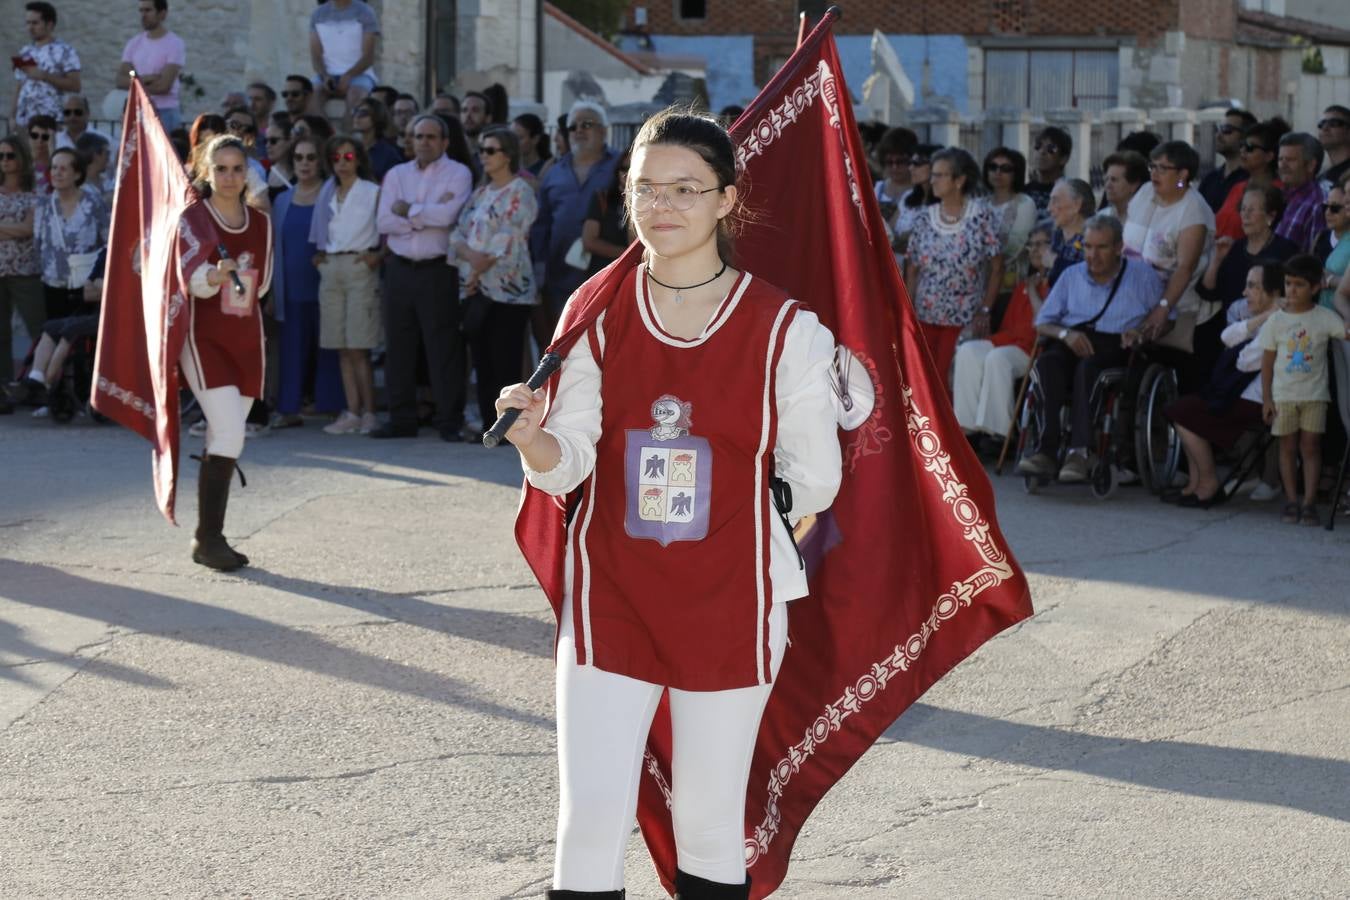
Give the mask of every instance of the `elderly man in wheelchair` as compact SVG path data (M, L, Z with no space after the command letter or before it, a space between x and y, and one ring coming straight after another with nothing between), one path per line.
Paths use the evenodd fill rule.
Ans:
M1113 216L1096 215L1084 225L1084 261L1066 269L1048 295L1036 319L1040 343L1027 392L1023 454L1016 470L1029 479L1075 483L1089 480L1095 439L1101 433L1105 391L1123 379L1133 348L1166 332L1173 311L1163 299L1164 283L1152 266L1142 259L1124 257L1122 226ZM1065 449L1060 425L1066 403L1070 404L1068 441Z

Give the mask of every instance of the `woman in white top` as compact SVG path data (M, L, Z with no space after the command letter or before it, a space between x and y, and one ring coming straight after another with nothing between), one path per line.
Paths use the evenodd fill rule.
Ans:
M320 275L320 347L338 351L347 409L324 430L329 434L370 433L378 425L374 415L374 391L370 352L380 341L377 272L381 262L380 239L376 224L379 187L371 178L370 163L360 139L337 134L327 141L326 153L332 174L319 193L310 235L318 250L316 262Z
M561 799L552 898L590 897L617 900L623 896L623 866L635 813L644 742L659 700L668 693L672 713L674 829L678 896L746 898L745 792L755 735L786 645L787 601L807 594L787 525L771 516L768 529L752 513L768 502L769 475L790 485L793 517L821 511L832 503L842 472L830 378L834 339L813 314L762 280L730 267L729 224L738 202L734 145L713 118L668 110L647 120L635 139L627 198L646 260L630 270L589 338L578 341L565 357L546 427L540 427L545 401L521 383L503 389L496 408L524 410L506 437L518 448L531 485L561 498L585 483L567 568L591 574L564 594L557 648L557 713ZM670 516L651 516L661 493L669 493ZM767 558L769 592L754 576ZM773 346L782 346L776 368L766 366Z
M1019 281L1026 277L1030 267L1025 251L1026 245L1037 219L1037 211L1034 200L1024 192L1026 177L1026 159L1020 152L1006 147L994 148L985 158L983 169L984 186L990 191L987 202L999 220L999 235L1002 242L1004 267L1000 293L1010 293Z
M1141 336L1148 341L1166 332L1166 324L1172 312L1187 316L1196 324L1205 322L1220 306L1212 303L1204 310L1195 286L1206 269L1213 248L1215 223L1214 213L1192 185L1199 169L1199 158L1195 149L1183 141L1168 141L1153 149L1149 168L1151 181L1141 187L1129 204L1123 235L1127 253L1141 257L1151 264L1163 279L1165 285L1162 300L1141 326Z
M538 212L534 189L520 176L520 144L514 132L503 125L484 130L479 139L479 154L485 180L466 203L450 239L449 262L458 268L464 310L462 325L473 356L480 413L485 426L495 420L495 402L503 387L520 380L526 327L537 295L529 247L529 232Z

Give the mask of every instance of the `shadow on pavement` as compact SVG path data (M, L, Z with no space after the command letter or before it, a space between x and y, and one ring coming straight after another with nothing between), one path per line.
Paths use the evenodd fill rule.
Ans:
M451 636L479 642L538 657L552 658L556 626L551 621L520 614L434 603L408 595L387 593L368 588L336 587L322 583L278 574L253 567L234 572L237 577L261 585L384 617Z
M891 740L1017 765L1082 774L1190 796L1264 804L1289 808L1341 821L1350 821L1350 793L1343 788L1350 783L1350 761L1262 750L1216 746L1168 740L1149 741L1100 736L1047 727L1013 723L993 718L916 703L882 736Z
M519 722L552 732L554 725L549 718L499 705L476 695L473 688L460 680L333 643L310 631L294 628L224 608L173 596L94 581L47 566L0 560L0 581L7 599L36 608L46 609L195 645L237 654L334 678L440 703L452 704L498 718ZM0 634L0 649L18 653L17 634ZM91 675L107 675L107 665L90 668ZM133 680L125 670L123 680Z

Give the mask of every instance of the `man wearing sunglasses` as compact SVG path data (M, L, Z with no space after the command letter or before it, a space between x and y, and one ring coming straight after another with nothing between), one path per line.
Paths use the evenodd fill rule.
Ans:
M63 105L62 120L64 128L56 133L53 150L59 149L74 148L80 137L86 134L93 134L111 143L111 138L106 134L89 126L90 110L87 98L77 94L66 95Z
M1223 164L1212 169L1201 182L1197 191L1216 214L1222 207L1230 192L1235 185L1248 179L1249 173L1241 164L1240 155L1246 128L1257 123L1256 117L1248 110L1234 108L1227 110L1222 121L1215 126L1214 153L1223 159Z
M1324 110L1318 124L1318 138L1326 154L1326 168L1321 175L1325 194L1350 170L1350 108L1339 105L1331 105Z
M81 91L81 61L74 48L54 36L57 20L57 11L50 3L36 0L25 4L25 22L31 41L20 49L16 57L15 76L19 82L13 96L10 119L21 127L26 126L34 116L43 115L60 119L63 93Z
M597 191L607 190L613 178L618 156L606 143L608 120L604 109L593 101L577 101L569 111L567 128L571 150L559 158L540 181L538 189L538 215L531 231L530 240L536 283L543 286L543 311L550 316L549 333L567 299L587 278L586 270L573 267L566 262L569 249L580 237L591 199Z
M122 53L120 69L116 77L116 86L125 89L130 87L131 72L134 71L148 94L165 129L171 131L181 126L178 76L186 61L185 45L181 38L167 29L164 23L168 13L168 0L140 0L138 7L142 31L128 41Z
M286 77L281 94L281 98L286 111L295 120L308 113L312 96L313 86L309 79L305 75L291 74Z
M1039 220L1048 221L1048 207L1050 194L1057 182L1063 177L1073 146L1072 138L1065 130L1051 126L1040 131L1035 138L1031 160L1034 177L1027 181L1024 191L1036 204Z

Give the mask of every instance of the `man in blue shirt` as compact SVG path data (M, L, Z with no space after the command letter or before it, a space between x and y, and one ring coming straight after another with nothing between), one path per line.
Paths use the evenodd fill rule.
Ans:
M588 101L577 101L568 114L568 129L571 149L551 166L537 186L538 214L530 235L530 246L537 283L543 286L544 307L550 316L549 334L567 299L587 279L586 270L569 266L565 260L570 246L580 237L591 199L597 191L608 189L613 178L618 156L606 143L607 116L602 106Z
M1065 269L1037 314L1036 325L1044 347L1037 358L1031 384L1038 427L1038 446L1030 447L1018 466L1020 474L1053 477L1061 439L1059 424L1067 393L1072 395L1070 448L1057 476L1061 482L1082 482L1089 476L1088 447L1092 432L1089 403L1092 388L1102 370L1123 366L1127 362L1128 348L1139 341L1138 327L1162 301L1164 284L1153 268L1144 260L1123 258L1122 224L1113 216L1099 215L1090 218L1083 229L1084 261Z

